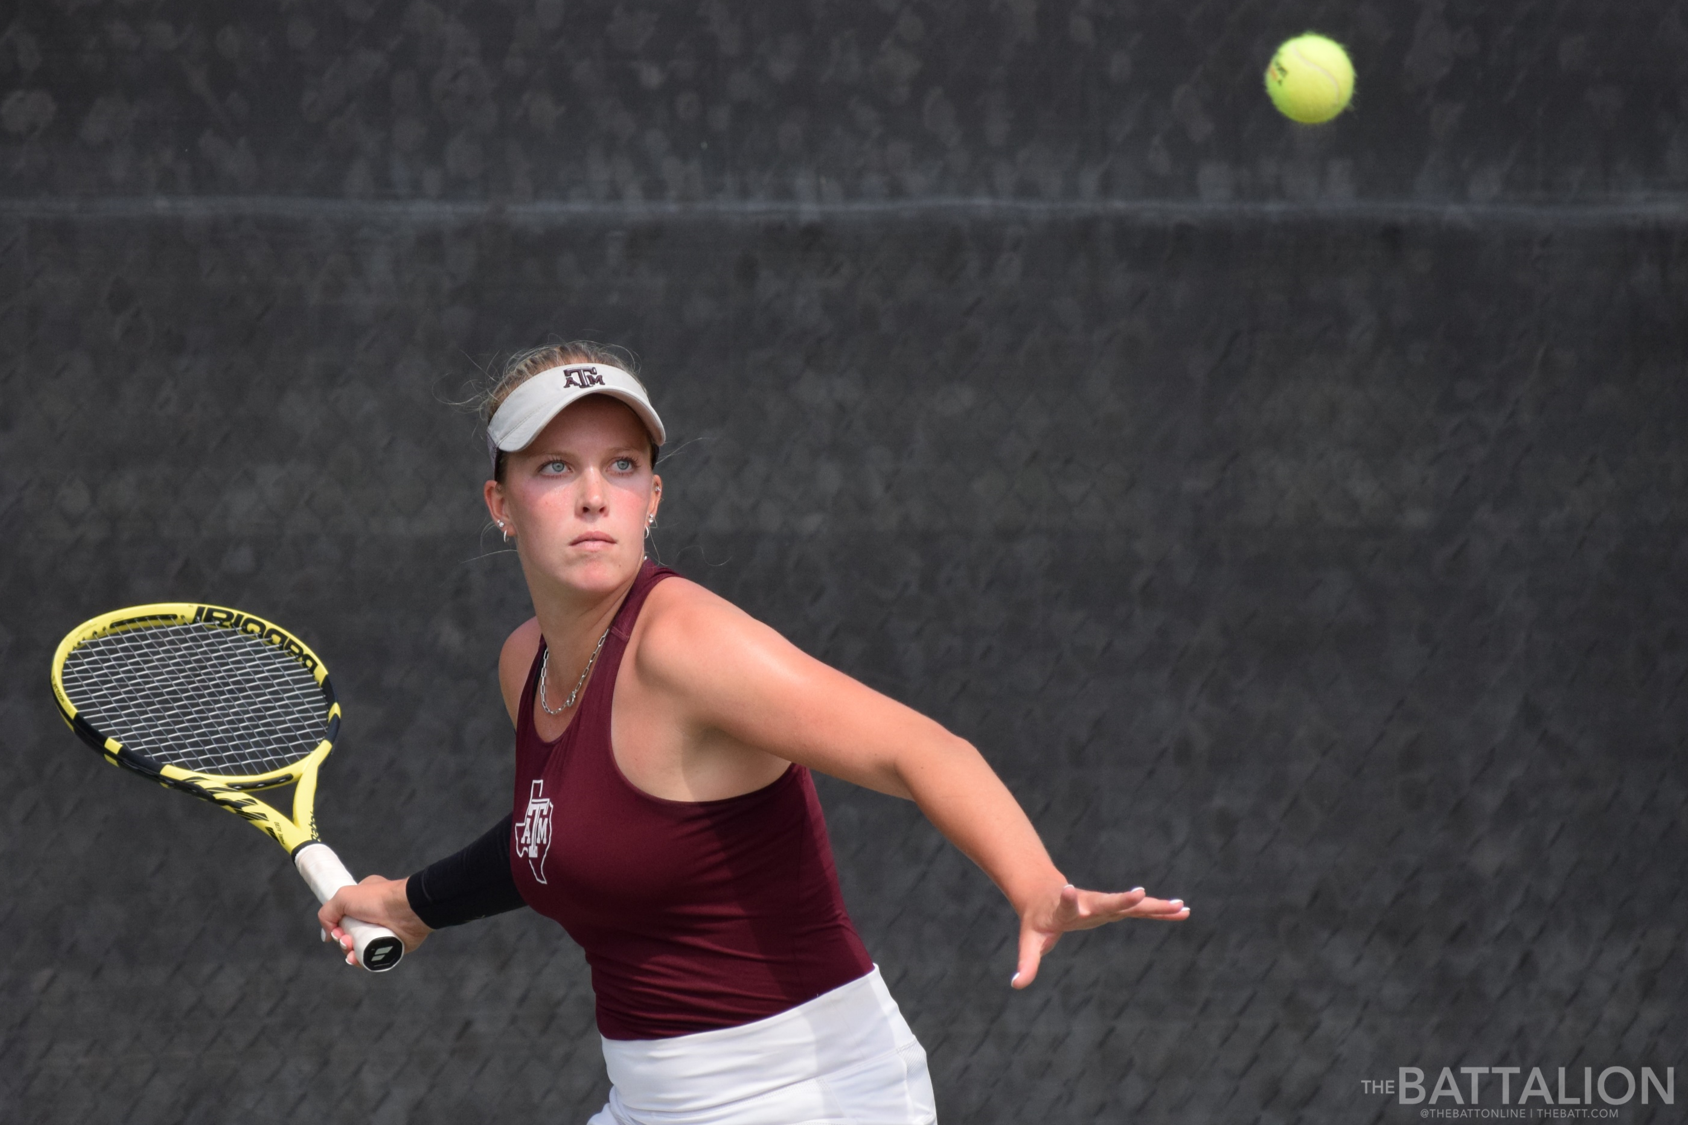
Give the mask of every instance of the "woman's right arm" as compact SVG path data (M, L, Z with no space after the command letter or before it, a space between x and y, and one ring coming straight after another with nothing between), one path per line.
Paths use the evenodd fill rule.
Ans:
M508 852L512 818L508 815L472 844L405 879L393 880L373 875L336 893L319 909L319 920L325 933L347 951L347 963L354 963L350 938L338 924L346 915L389 928L402 939L407 952L416 949L431 931L517 909L525 905L509 869ZM513 725L527 673L538 648L540 633L536 617L514 630L501 649L499 664L500 688Z

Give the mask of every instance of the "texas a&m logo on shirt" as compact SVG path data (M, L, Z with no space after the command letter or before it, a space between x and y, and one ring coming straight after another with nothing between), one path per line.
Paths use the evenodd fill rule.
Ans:
M536 779L531 782L530 796L523 819L514 826L516 855L527 859L536 882L546 884L544 865L551 840L552 818L552 802L543 795L543 779Z

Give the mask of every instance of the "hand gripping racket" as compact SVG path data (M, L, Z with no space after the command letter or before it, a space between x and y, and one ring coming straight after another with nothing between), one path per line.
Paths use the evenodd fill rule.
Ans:
M301 641L268 621L227 608L186 603L141 605L104 614L79 625L57 646L51 678L59 710L78 736L114 764L220 806L249 821L287 849L302 876L321 902L354 880L334 852L318 839L313 806L319 769L333 747L340 723L340 711L321 660ZM393 969L404 955L402 941L390 930L347 917L341 925L354 939L358 962L374 973ZM251 793L294 783L293 817L287 817Z

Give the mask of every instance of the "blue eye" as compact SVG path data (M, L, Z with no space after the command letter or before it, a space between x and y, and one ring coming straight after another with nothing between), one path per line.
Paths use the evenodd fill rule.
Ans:
M554 460L546 463L541 467L541 471L546 473L559 474L565 471L568 467L566 462L559 460Z
M622 457L616 459L614 463L615 467L620 471L627 472L632 471L637 467L631 458Z

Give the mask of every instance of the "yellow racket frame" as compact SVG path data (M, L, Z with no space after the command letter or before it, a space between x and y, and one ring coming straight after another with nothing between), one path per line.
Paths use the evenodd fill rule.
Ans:
M341 713L322 661L304 642L276 624L238 610L200 603L156 603L120 609L96 616L73 629L60 643L54 655L51 676L55 699L63 720L86 743L101 753L110 763L211 802L252 823L292 854L319 839L314 810L318 771L335 744ZM65 663L71 651L86 640L143 627L198 623L235 629L284 648L311 672L329 700L327 735L306 757L287 767L255 775L225 776L156 763L124 746L118 739L100 734L80 716L65 692L62 676ZM291 818L251 793L295 784Z

